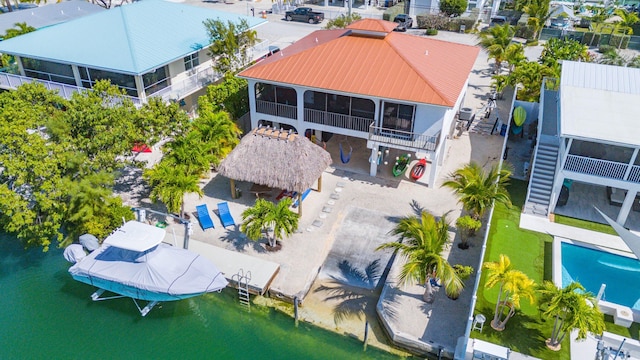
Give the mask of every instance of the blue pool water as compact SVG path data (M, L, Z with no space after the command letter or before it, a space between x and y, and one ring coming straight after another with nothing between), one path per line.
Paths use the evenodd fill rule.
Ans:
M563 287L574 281L581 283L586 290L596 295L600 288L601 284L606 284L604 300L640 310L640 264L638 260L563 242L561 246L562 256L562 283Z

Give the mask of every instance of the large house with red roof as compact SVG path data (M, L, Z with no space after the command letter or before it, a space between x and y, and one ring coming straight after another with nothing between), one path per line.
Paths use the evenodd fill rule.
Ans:
M316 31L276 54L241 72L239 76L248 80L252 128L267 124L279 127L292 128L300 134L314 133L319 139L323 132L365 139L373 160L381 149L393 149L416 154L416 158L425 158L431 164L421 181L432 187L444 156L446 141L454 131L456 116L466 93L469 75L479 51L477 47L452 43L392 31L398 24L378 19L365 19L352 24L345 29ZM378 162L370 160L370 175L376 176Z

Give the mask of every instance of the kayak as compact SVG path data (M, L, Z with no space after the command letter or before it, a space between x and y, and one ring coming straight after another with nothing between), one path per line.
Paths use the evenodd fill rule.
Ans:
M415 180L417 180L421 178L424 174L426 169L426 164L427 162L425 158L418 160L418 162L414 166L411 172L411 178Z
M407 168L410 161L411 154L404 154L397 158L395 164L392 169L392 174L393 172L394 177L397 177L404 173Z

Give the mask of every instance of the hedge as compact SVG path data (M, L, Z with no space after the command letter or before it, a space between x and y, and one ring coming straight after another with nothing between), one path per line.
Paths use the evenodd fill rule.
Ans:
M628 46L630 40L630 36L628 35L612 34L609 41L609 45L610 45L618 49L626 49Z
M383 20L392 21L393 21L396 15L404 13L404 3L402 2L388 8L384 11L382 16Z
M601 37L601 33L589 32L585 32L585 33L582 40L582 44L589 46L598 46L600 42Z

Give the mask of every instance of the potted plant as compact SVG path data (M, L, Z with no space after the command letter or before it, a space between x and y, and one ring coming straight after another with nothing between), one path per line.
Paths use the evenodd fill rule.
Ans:
M467 215L457 218L456 225L460 232L461 239L461 243L457 244L460 249L468 249L469 247L468 241L469 237L473 237L478 229L482 226L482 222Z
M453 266L454 271L458 277L462 282L466 281L471 275L474 271L474 268L470 266L460 265L462 264L457 264ZM462 290L462 288L458 291L454 293L447 293L447 297L448 297L453 300L456 300L459 296Z
M471 266L467 266L459 264L457 264L453 266L454 270L458 276L462 281L466 281L473 273L475 269Z

